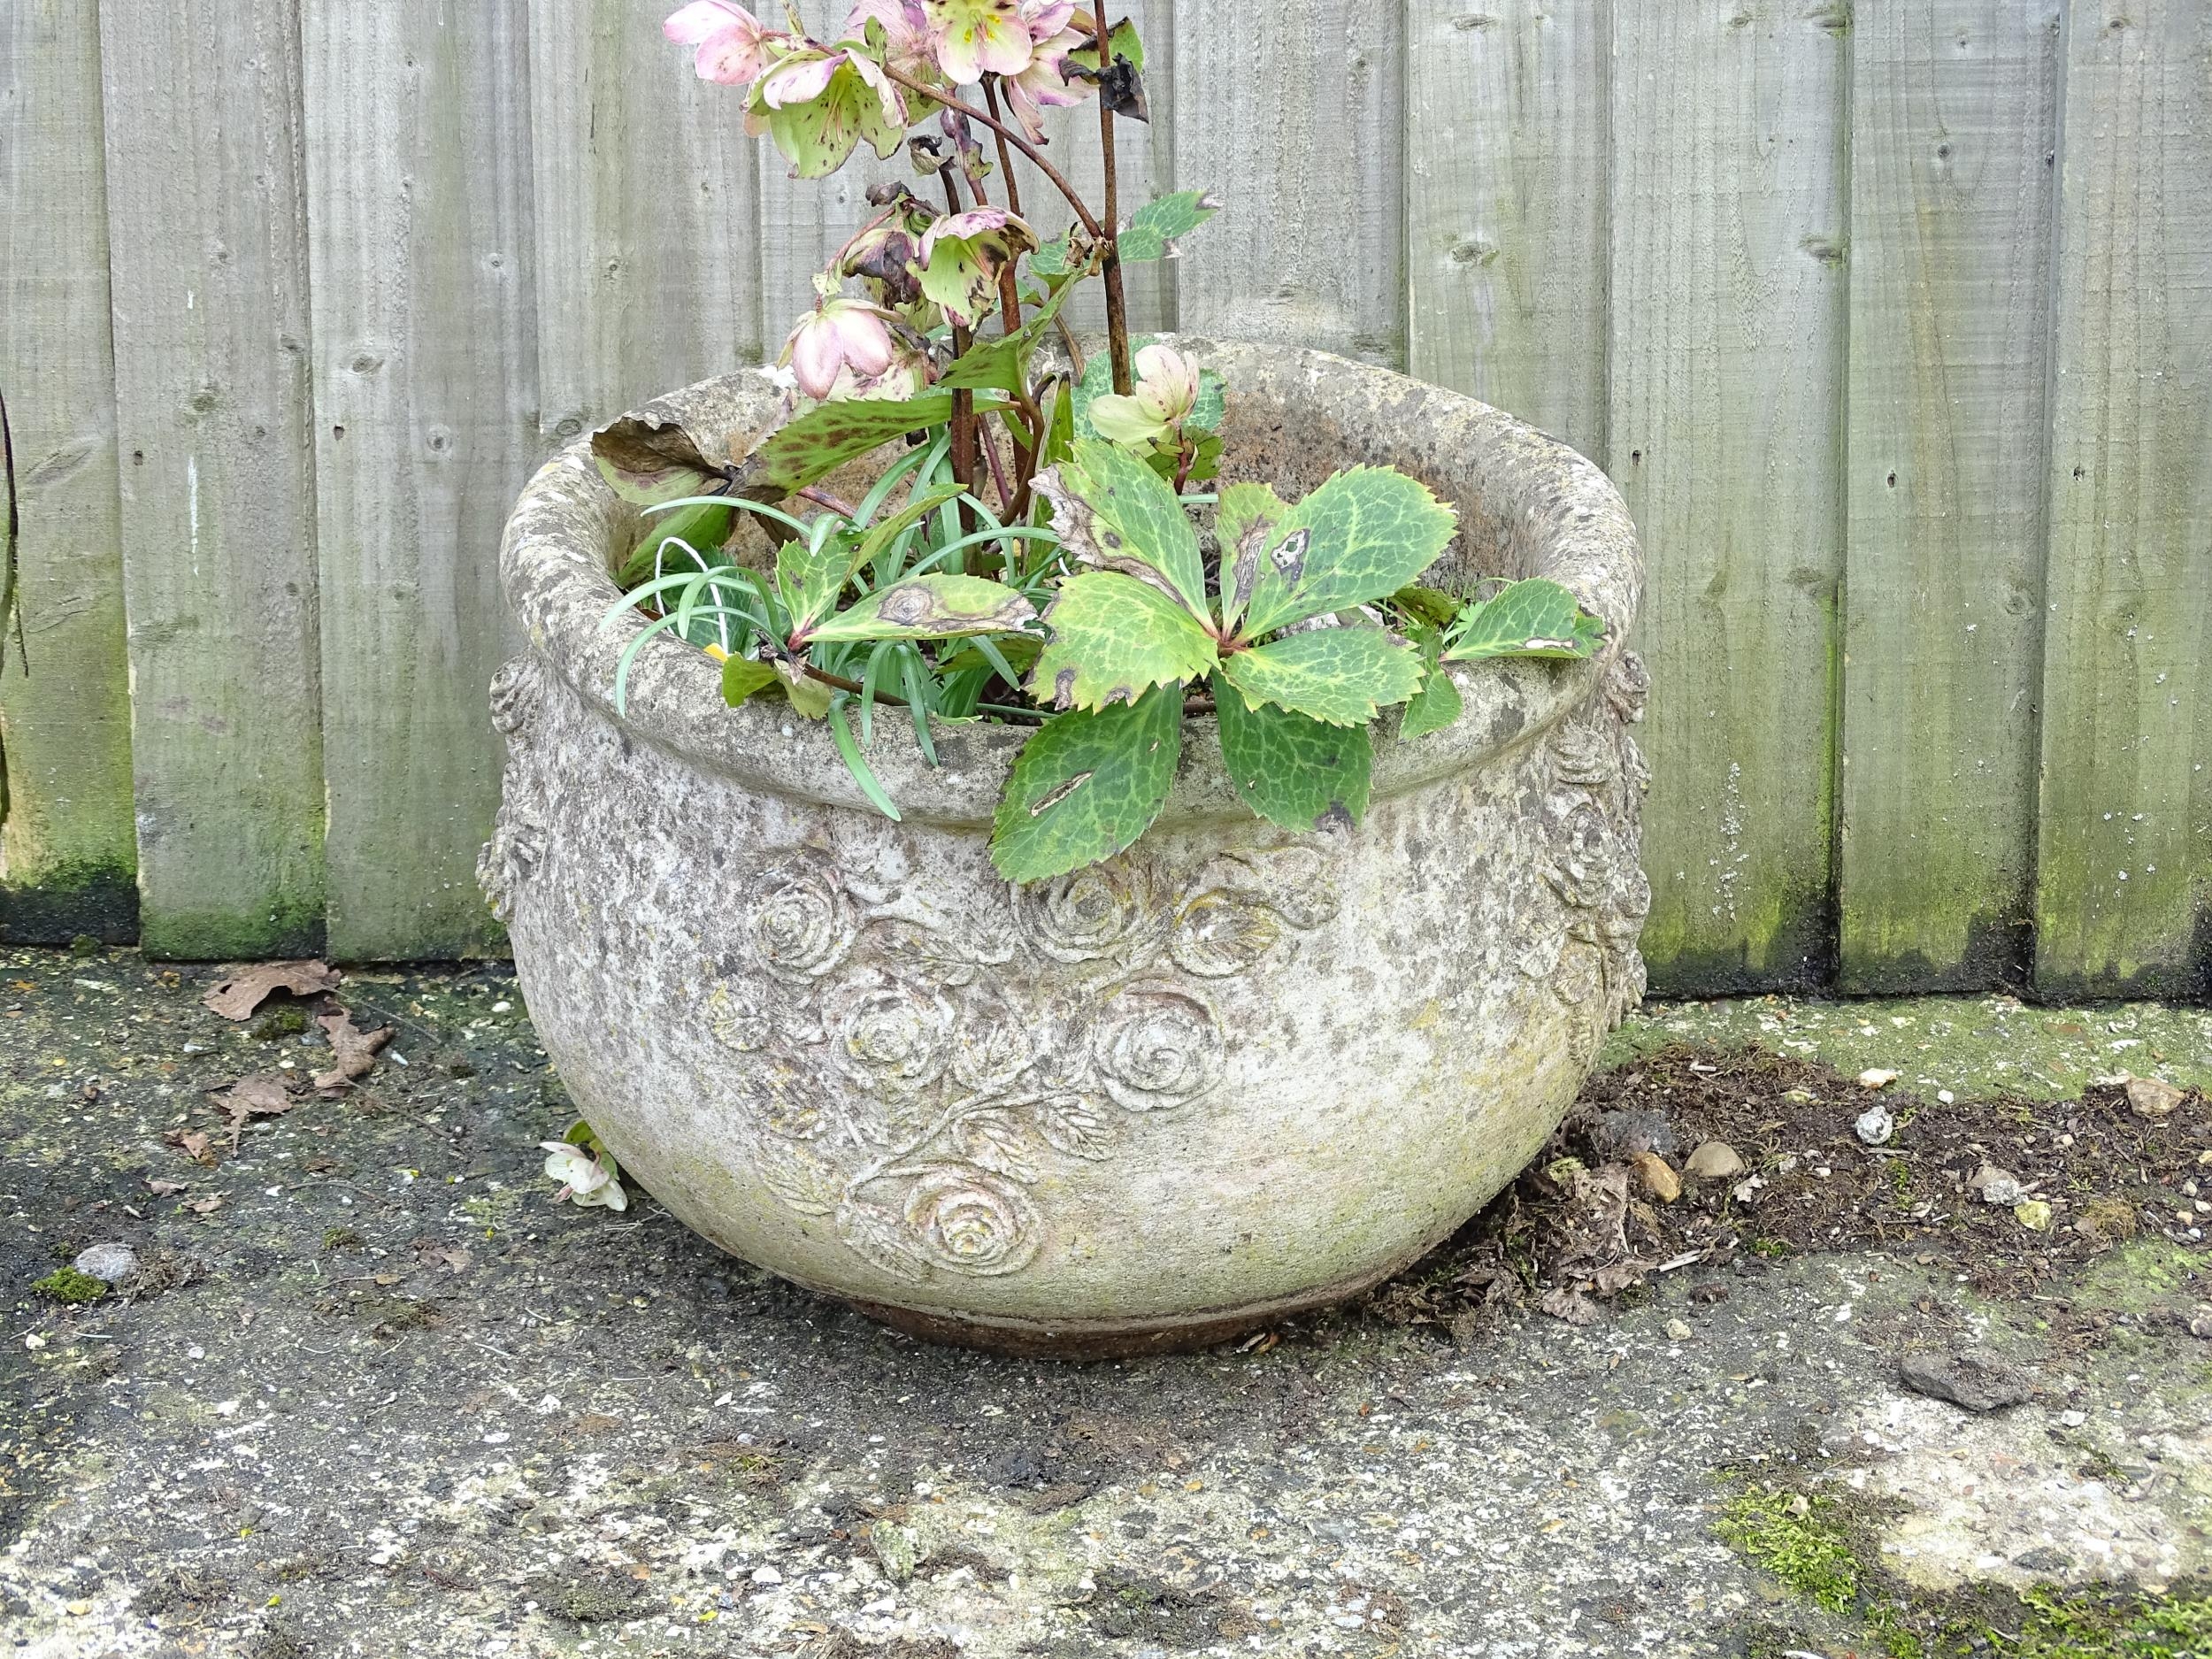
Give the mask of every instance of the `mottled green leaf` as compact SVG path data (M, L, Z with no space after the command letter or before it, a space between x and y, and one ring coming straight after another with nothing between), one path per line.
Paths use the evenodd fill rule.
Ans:
M1077 281L1062 282L1015 334L976 342L939 377L935 389L995 389L1011 393L1019 391L1026 383L1026 367L1032 353L1049 332L1066 301L1077 291ZM1083 273L1080 267L1067 273L1072 276Z
M1219 583L1224 628L1235 629L1256 587L1263 562L1276 529L1291 511L1271 488L1263 483L1239 482L1221 490L1217 506L1216 533L1219 551Z
M1185 418L1186 429L1210 433L1217 432L1225 416L1225 381L1217 371L1201 368L1198 394L1191 412Z
M1425 672L1420 688L1408 703L1402 719L1400 739L1411 740L1447 727L1456 721L1463 710L1463 699L1455 682L1439 659L1440 639L1431 629L1426 638L1419 640Z
M1052 635L1031 678L1031 695L1059 708L1091 709L1131 701L1154 686L1177 684L1203 677L1216 666L1217 649L1212 636L1171 596L1133 577L1113 572L1085 572L1064 582L1044 618Z
M1257 814L1285 828L1303 832L1339 822L1356 824L1364 816L1371 793L1372 749L1366 727L1334 726L1272 706L1252 707L1217 674L1214 687L1222 750L1232 785Z
M1218 211L1216 206L1205 204L1202 192L1192 190L1171 193L1139 206L1116 240L1118 251L1125 264L1157 260L1166 257L1171 242L1202 226Z
M1386 597L1413 580L1436 559L1453 535L1456 516L1417 480L1391 468L1361 467L1338 473L1292 509L1275 531L1263 559L1244 626L1256 638L1306 618L1334 612Z
M1171 787L1182 743L1182 692L1176 687L1156 689L1132 703L1061 714L1047 723L1024 745L997 810L991 850L999 872L1010 882L1044 879L1108 858L1134 842L1159 815Z
M1044 486L1056 507L1055 525L1071 555L1086 564L1143 578L1156 575L1197 618L1209 615L1202 550L1187 511L1172 488L1141 458L1118 446L1095 439L1078 439L1071 459L1060 468L1058 486Z
M1377 629L1354 626L1325 628L1295 634L1222 658L1222 672L1250 704L1271 703L1335 726L1365 725L1384 706L1406 701L1421 683L1422 665L1418 649Z
M761 498L802 488L873 449L910 434L949 423L954 402L949 392L934 392L909 401L847 400L818 404L770 434L747 458L739 474L747 495ZM977 399L979 411L1001 408L1001 402Z
M983 578L948 573L933 573L902 580L867 596L808 634L809 642L953 638L1013 630L1036 616L1031 602L1011 588Z
M1447 634L1443 656L1447 661L1467 661L1510 657L1583 658L1593 655L1605 639L1602 621L1582 611L1574 595L1562 585L1540 578L1513 582L1488 600L1468 603Z
M779 677L774 664L731 657L723 663L722 690L726 704L733 708L739 706L761 691L779 683Z

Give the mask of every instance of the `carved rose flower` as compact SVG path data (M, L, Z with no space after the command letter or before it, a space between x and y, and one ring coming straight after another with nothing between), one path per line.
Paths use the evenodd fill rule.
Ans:
M950 1007L943 999L901 981L890 981L854 994L845 1003L831 1033L832 1053L840 1070L861 1090L898 1100L916 1095L938 1080L945 1071L953 1022Z
M1143 941L1159 923L1150 906L1152 884L1143 864L1118 859L1017 889L1017 902L1027 933L1039 949L1055 960L1070 964L1121 956Z
M907 1197L902 1214L932 1265L972 1276L994 1277L1018 1271L1033 1257L1039 1243L1035 1210L1021 1189L1010 1181L969 1165L945 1164L921 1167Z
M1615 871L1619 860L1612 828L1601 809L1586 797L1576 802L1555 833L1555 849L1549 875L1551 885L1568 903L1579 909L1593 909L1605 902L1611 894Z
M709 993L704 1008L710 1028L718 1040L737 1052L749 1053L761 1049L770 1033L769 1022L751 992L728 981L718 981Z
M1184 1105L1210 1092L1221 1079L1225 1045L1217 1020L1204 1002L1169 987L1135 987L1114 996L1093 1033L1092 1054L1100 1079L1108 1094L1125 1110L1137 1112L1165 1110Z
M534 658L526 656L512 659L499 669L489 684L489 703L493 726L503 736L511 740L518 736L530 722L539 694L539 670Z
M1187 972L1204 977L1226 977L1244 972L1263 960L1283 940L1283 924L1271 909L1237 894L1214 889L1200 893L1185 903L1170 949L1175 962Z
M1552 750L1555 777L1563 785L1596 788L1610 784L1617 773L1617 761L1616 747L1609 730L1596 730L1586 726L1571 725L1561 727L1555 737Z
M845 958L857 933L851 906L833 868L817 856L802 853L790 856L762 871L751 885L753 909L745 924L755 959L772 975L794 984L805 984L833 971Z

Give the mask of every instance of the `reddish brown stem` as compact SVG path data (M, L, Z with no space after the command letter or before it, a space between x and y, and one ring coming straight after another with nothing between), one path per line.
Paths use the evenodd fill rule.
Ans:
M1117 395L1130 396L1133 387L1125 301L1118 243L1118 190L1115 116L1106 96L1104 78L1113 63L1105 6L1100 3L1093 16L1101 77L1100 107L1105 232L1099 239L1103 248L1103 280L1113 384Z

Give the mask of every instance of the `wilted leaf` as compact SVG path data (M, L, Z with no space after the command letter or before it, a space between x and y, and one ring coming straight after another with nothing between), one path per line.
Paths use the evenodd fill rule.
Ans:
M1521 656L1556 658L1581 658L1592 656L1604 641L1602 621L1583 613L1574 595L1563 586L1541 578L1514 582L1489 599L1468 604L1448 632L1443 657L1446 661L1466 661Z
M211 987L203 996L204 1005L227 1020L242 1021L250 1018L265 998L280 990L307 997L334 989L340 981L340 973L318 959L264 964L247 968Z
M1330 726L1302 714L1271 707L1253 708L1217 674L1214 684L1221 745L1231 783L1257 814L1285 828L1303 832L1338 823L1357 824L1367 810L1371 781L1371 743L1364 726Z
M1376 628L1339 626L1298 634L1222 658L1222 672L1250 704L1271 703L1337 726L1364 726L1384 706L1406 701L1420 685L1423 671L1418 649Z
M803 670L786 662L778 662L775 672L794 710L808 719L826 720L836 693L833 687L810 676Z
M1539 1304L1542 1312L1577 1326L1587 1326L1598 1323L1602 1317L1597 1306L1579 1292L1570 1288L1555 1287L1545 1293Z
M1116 572L1087 572L1063 582L1045 619L1053 634L1031 677L1031 695L1060 708L1093 709L1131 701L1155 686L1175 685L1207 675L1217 662L1217 644L1202 626L1175 599L1152 585Z
M986 578L933 572L903 580L867 596L837 616L812 629L807 638L815 641L941 639L1012 631L1036 616L1033 604L1018 591Z
M622 498L646 506L703 493L726 474L726 469L710 459L694 436L676 420L649 414L633 414L619 419L592 434L591 449L602 476Z
M1245 622L1246 634L1256 639L1307 618L1348 610L1394 594L1432 564L1454 535L1457 515L1417 480L1390 468L1358 467L1335 474L1286 513L1269 538Z
M396 1030L388 1026L364 1033L354 1026L349 1012L340 1010L317 1018L331 1044L334 1063L332 1068L317 1073L311 1079L314 1088L324 1091L338 1091L373 1071L378 1053L393 1040Z
M243 1126L252 1117L280 1114L289 1110L299 1102L288 1093L286 1078L280 1073L257 1073L241 1079L218 1098L218 1102L231 1120L230 1145L234 1152L239 1147Z
M1150 825L1166 803L1182 749L1182 693L1171 685L1150 691L1134 703L1058 715L1033 735L1022 749L997 810L991 850L999 872L1010 882L1035 881L1101 861L1131 845Z
M1240 482L1228 486L1220 492L1216 516L1216 532L1219 550L1219 579L1224 626L1234 630L1252 597L1277 527L1291 511L1271 487L1262 483Z

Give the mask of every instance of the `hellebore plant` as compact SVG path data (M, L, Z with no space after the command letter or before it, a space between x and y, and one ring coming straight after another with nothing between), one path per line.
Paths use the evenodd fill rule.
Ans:
M1169 257L1217 210L1210 196L1179 191L1122 213L1114 150L1117 120L1146 119L1143 49L1133 27L1056 0L860 0L834 41L811 38L795 15L780 29L729 0L692 0L664 25L708 81L748 88L744 119L808 179L835 173L864 142L881 158L904 149L933 203L903 183L872 187L873 217L831 257L773 371L787 392L788 419L742 456L712 457L680 427L633 416L594 436L600 470L649 526L618 571L622 605L651 618L624 651L614 687L619 703L638 650L665 632L720 659L726 702L776 695L803 717L826 721L863 793L893 819L900 812L864 759L879 708L902 708L933 765L935 726L979 718L1033 726L999 810L991 852L1009 880L1041 880L1111 856L1141 836L1166 803L1188 711L1214 712L1233 786L1258 815L1294 830L1351 827L1367 810L1375 719L1397 707L1402 741L1440 730L1462 711L1448 663L1509 656L1589 657L1602 631L1556 583L1523 580L1463 596L1418 585L1455 534L1455 512L1405 473L1363 466L1339 474L1294 504L1259 480L1210 489L1222 462L1223 382L1174 344L1129 338L1122 269ZM1098 100L1103 196L1094 210L1048 157L1044 112ZM1014 156L1029 160L1072 215L1062 234L1041 237L1020 200ZM1060 318L1068 297L1094 278L1104 288L1107 343L1087 356ZM902 443L856 503L826 484L841 466ZM600 1190L580 1160L557 1154L578 1202Z

